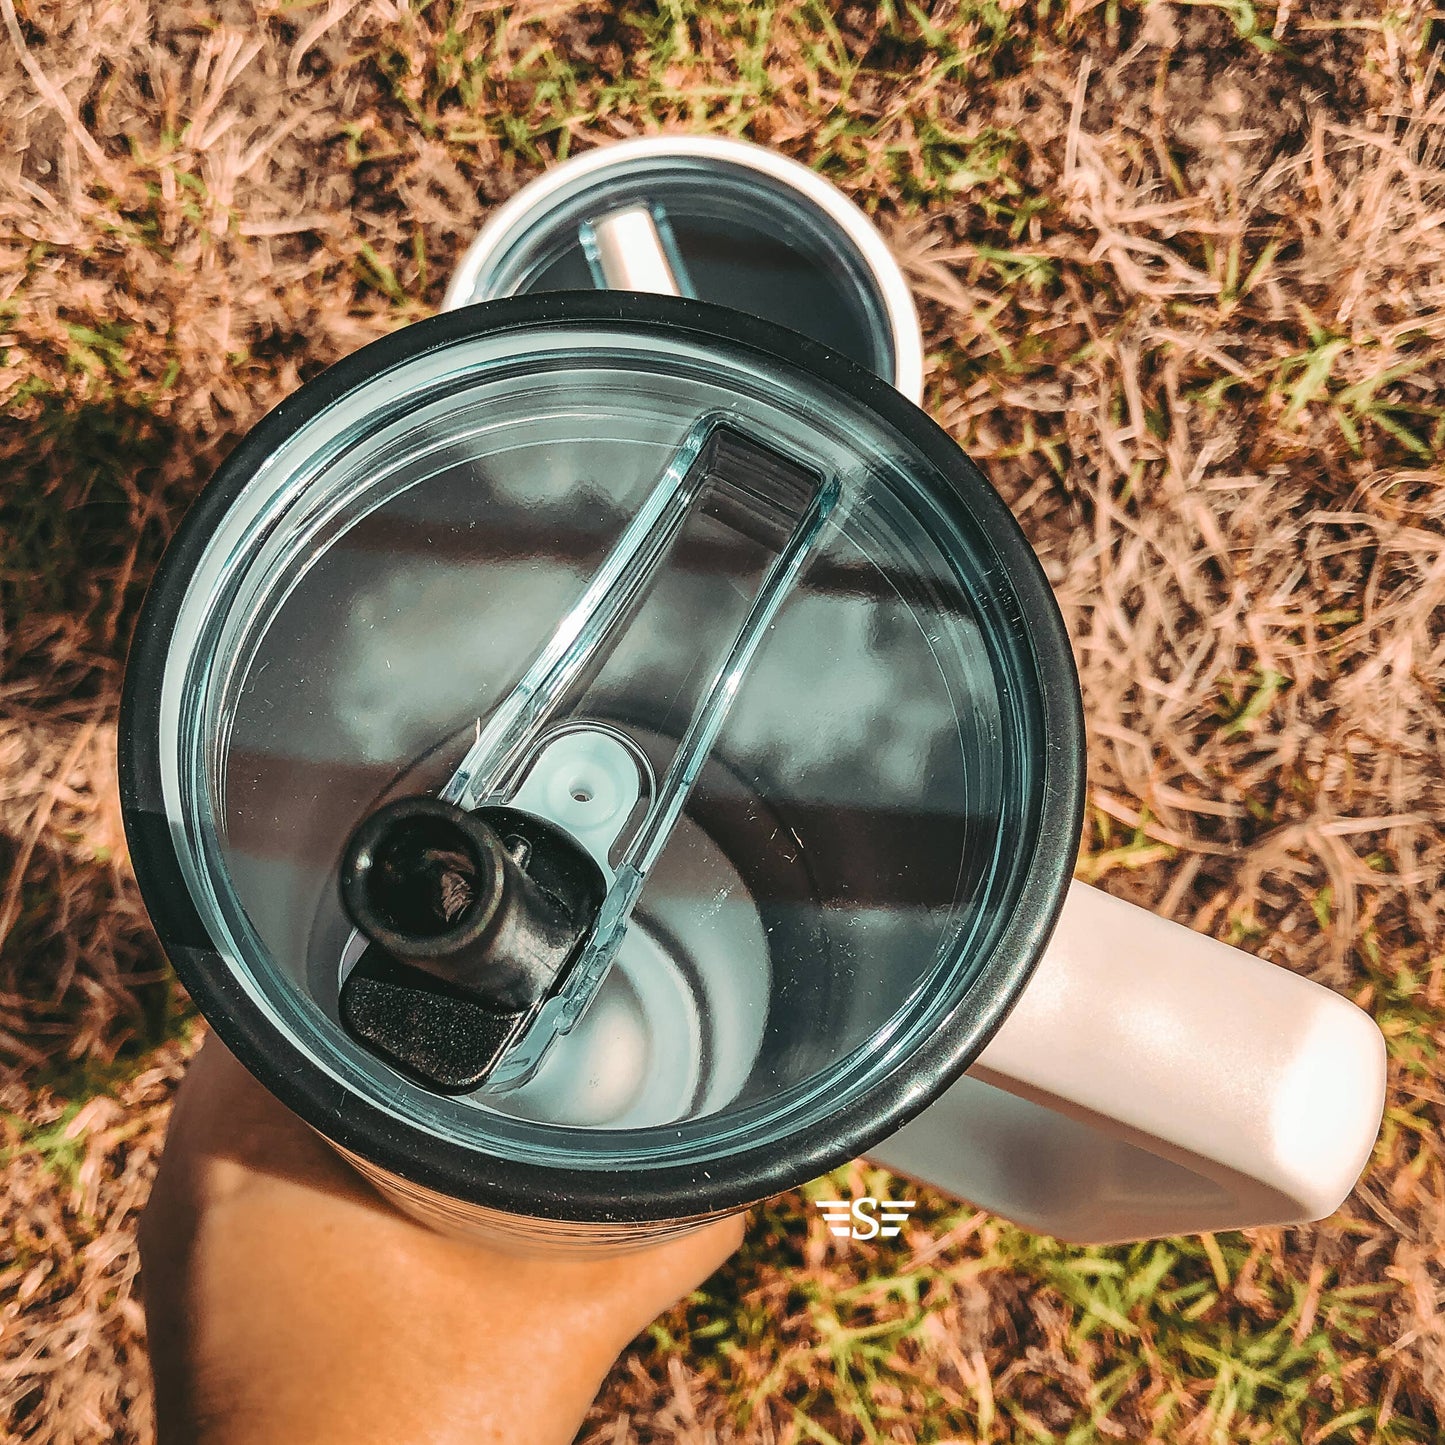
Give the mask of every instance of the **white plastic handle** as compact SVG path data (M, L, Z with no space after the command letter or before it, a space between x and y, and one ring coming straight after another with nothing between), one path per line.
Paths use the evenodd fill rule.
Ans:
M1384 1106L1386 1048L1380 1030L1361 1009L1320 985L1076 882L1049 948L1015 1008L970 1071L928 1110L869 1153L874 1162L955 1193L1032 1229L1078 1243L1101 1243L1318 1219L1335 1211L1353 1187L1373 1148Z

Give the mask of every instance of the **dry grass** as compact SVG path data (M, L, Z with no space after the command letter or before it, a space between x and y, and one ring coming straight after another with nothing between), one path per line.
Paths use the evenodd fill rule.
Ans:
M622 10L572 0L282 3L1 0L0 451L0 976L5 1242L0 1244L0 1430L46 1444L149 1437L131 1233L190 1035L127 873L114 793L114 712L125 641L148 574L186 502L245 426L319 366L435 306L450 266L486 211L551 159L606 137L666 127L740 132L817 165L872 209L909 265L929 328L931 410L988 467L1047 561L1077 640L1093 734L1085 876L1338 987L1373 1011L1391 1040L1393 1095L1376 1160L1350 1206L1326 1225L1115 1250L1069 1250L935 1198L898 1245L840 1252L792 1196L764 1211L742 1258L620 1363L583 1436L590 1441L1433 1441L1445 1416L1445 1180L1441 1142L1442 869L1445 865L1445 485L1445 95L1436 73L1437 13L1388 0L1109 4L950 0L914 7L666 2Z

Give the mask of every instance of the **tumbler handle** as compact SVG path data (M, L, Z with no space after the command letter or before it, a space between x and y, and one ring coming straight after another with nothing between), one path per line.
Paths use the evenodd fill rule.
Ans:
M1371 1153L1383 1113L1386 1059L1383 1036L1371 1018L1348 1000L1308 980L1085 885L1073 883L1051 944L1011 1014L967 1074L913 1121L869 1152L873 1162L962 1196L1034 1230L1079 1243L1102 1243L1320 1219L1337 1209L1352 1189Z

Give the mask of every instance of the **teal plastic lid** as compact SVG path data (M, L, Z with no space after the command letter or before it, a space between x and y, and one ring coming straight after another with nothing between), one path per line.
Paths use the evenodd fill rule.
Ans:
M327 372L273 412L234 453L181 529L148 602L129 669L122 727L123 798L137 874L165 945L209 1020L282 1099L348 1149L418 1183L509 1209L567 1218L666 1218L734 1205L801 1181L893 1131L962 1070L996 1026L1045 941L1071 869L1082 783L1077 690L1063 627L1031 551L987 481L923 415L875 378L786 332L698 302L592 293L492 303L406 328ZM343 906L337 875L350 838L389 800L420 795L524 812L563 830L598 868L607 898L570 970L476 1090L447 1095L397 1066L342 1021L341 992L366 947Z

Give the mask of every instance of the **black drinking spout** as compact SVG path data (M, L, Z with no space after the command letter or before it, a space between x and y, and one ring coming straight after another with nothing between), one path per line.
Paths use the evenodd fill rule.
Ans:
M544 892L521 869L495 830L479 817L433 797L409 797L386 805L362 824L352 836L341 869L342 900L355 926L396 961L427 973L502 1012L516 1012L544 996L556 972L555 956L569 950L574 933L566 904Z
M371 944L342 987L341 1019L360 1040L430 1086L449 1092L478 1087L562 979L590 931L605 890L600 869L573 840L555 826L509 808L489 808L472 813L435 797L417 796L390 802L362 822L347 844L340 871L341 899L347 915Z

